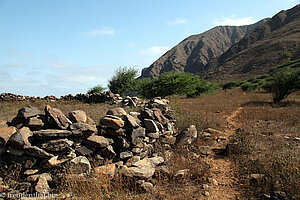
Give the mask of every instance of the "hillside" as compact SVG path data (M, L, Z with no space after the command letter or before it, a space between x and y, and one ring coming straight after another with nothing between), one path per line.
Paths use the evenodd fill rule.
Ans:
M200 34L191 36L187 38L174 47L156 61L149 67L143 69L141 77L143 78L150 77L150 78L157 77L164 72L170 71L189 72L194 73L199 71L207 65L210 59L220 56L223 53L234 44L244 37L248 33L253 31L256 27L267 20L262 20L254 24L243 26L219 26Z
M226 82L236 80L245 80L251 77L266 73L273 67L288 61L300 58L300 4L291 9L280 12L264 23L231 47L217 59L211 60L207 67L200 70L197 74L204 78L219 82ZM201 65L201 62L196 65Z

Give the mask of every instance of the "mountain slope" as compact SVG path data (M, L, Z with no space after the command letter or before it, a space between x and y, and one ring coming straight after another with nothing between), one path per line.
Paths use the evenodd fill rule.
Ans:
M207 79L219 82L224 82L236 80L245 80L251 77L266 73L268 71L273 67L288 61L300 58L300 4L291 9L280 12L270 19L268 20L231 47L217 59L212 59L208 65L197 73L202 77ZM200 62L195 65L201 65Z
M187 38L174 47L152 64L150 67L143 69L141 78L150 77L150 78L157 77L162 73L169 71L190 72L192 73L199 72L204 66L208 64L209 60L218 56L219 56L227 50L234 44L244 37L247 34L252 31L266 20L263 20L259 22L251 25L241 26L219 26L205 32L201 34L191 36Z

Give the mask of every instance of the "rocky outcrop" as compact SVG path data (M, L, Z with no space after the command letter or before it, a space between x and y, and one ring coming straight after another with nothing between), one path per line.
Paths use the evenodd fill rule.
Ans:
M219 56L230 48L234 44L241 40L245 35L254 30L257 26L261 24L264 20L251 25L241 26L219 26L211 29L203 33L196 35L191 36L187 38L174 47L166 53L156 61L149 67L143 69L141 77L144 78L150 77L151 78L157 77L161 74L165 72L173 71L180 72L187 72L194 73L199 71L206 66L211 59Z

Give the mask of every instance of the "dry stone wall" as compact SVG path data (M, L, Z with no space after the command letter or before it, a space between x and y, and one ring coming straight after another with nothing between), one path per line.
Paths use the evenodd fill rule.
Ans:
M107 115L101 118L98 125L81 110L70 111L67 117L58 108L53 108L47 105L42 113L37 107L28 106L20 109L17 115L12 121L8 123L9 127L0 127L0 166L3 170L3 165L10 165L17 162L21 165L21 173L22 181L18 182L9 178L4 176L3 171L0 177L4 178L6 184L0 182L0 187L7 192L15 192L12 187L19 190L18 192L35 192L40 193L49 192L55 189L51 183L59 178L52 169L59 169L68 166L72 166L75 170L73 173L84 176L92 173L104 174L113 178L118 173L128 177L133 178L146 189L151 187L151 183L144 181L153 176L158 166L164 164L165 160L160 151L160 149L171 152L175 145L189 143L197 136L197 130L192 126L184 132L177 134L174 116L167 100L159 98L155 98L146 103L141 112L127 112L121 107L112 109L107 112Z

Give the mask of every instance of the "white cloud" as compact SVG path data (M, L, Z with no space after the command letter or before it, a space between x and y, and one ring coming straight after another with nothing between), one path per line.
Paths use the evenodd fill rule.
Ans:
M167 24L172 26L173 25L186 24L188 22L187 19L181 18L183 19L176 19L172 21L168 21Z
M252 24L256 22L253 18L254 17L247 17L241 18L237 17L234 15L230 16L232 17L225 17L219 18L214 20L213 24L217 26L220 25L229 25L236 26L247 25Z
M86 36L94 36L109 35L113 35L115 34L115 30L109 27L102 27L104 28L94 30L89 32L83 32L83 35Z
M161 55L165 53L169 50L171 49L171 47L165 46L154 46L150 47L141 51L141 54L147 56L157 56Z

